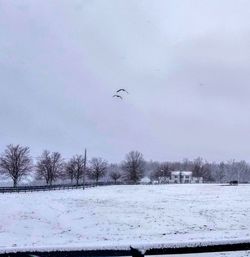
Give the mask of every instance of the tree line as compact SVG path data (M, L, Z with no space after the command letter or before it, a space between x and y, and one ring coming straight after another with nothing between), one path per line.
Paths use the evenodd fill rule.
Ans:
M165 162L161 163L157 162L150 162L151 167L149 169L151 170L150 175L151 180L159 181L160 179L164 181L164 178L170 177L170 171L193 171L193 177L203 177L203 181L209 183L213 182L216 183L226 183L233 180L237 180L241 183L250 183L250 166L245 160L239 161L231 160L224 162L214 163L216 162L208 162L204 160L200 157L193 160L184 159L183 161L177 162Z
M59 152L51 152L47 150L43 151L41 155L34 160L31 156L29 147L25 147L20 145L8 145L4 151L0 156L0 173L11 178L15 188L24 176L31 176L37 180L43 180L46 185L51 185L59 180L70 180L72 184L80 185L85 177L89 180L93 181L97 184L103 179L117 183L136 184L145 176L149 177L151 181L155 181L162 182L170 176L170 172L175 170L186 171L192 171L194 177L203 177L204 182L213 182L222 183L234 180L241 182L246 182L250 181L250 165L244 161L237 162L233 160L226 162L214 163L210 163L199 157L194 160L185 159L179 162L163 162L145 161L142 154L137 151L132 151L127 154L122 162L118 164L110 164L100 156L87 161L85 156L79 154L72 156L67 162Z
M24 176L31 176L38 180L43 180L47 185L51 185L59 179L62 180L70 179L71 183L78 185L83 182L83 177L87 177L88 179L93 181L97 184L103 177L107 176L115 183L122 180L125 183L136 183L144 176L144 166L145 162L141 153L136 151L132 151L126 155L125 159L121 165L113 164L108 164L107 161L100 157L93 158L87 162L86 157L82 155L76 155L72 157L67 161L66 161L59 152L51 152L47 150L43 151L43 153L34 160L31 156L29 147L25 147L20 145L8 145L4 151L0 156L0 174L10 177L13 181L13 185L15 188Z

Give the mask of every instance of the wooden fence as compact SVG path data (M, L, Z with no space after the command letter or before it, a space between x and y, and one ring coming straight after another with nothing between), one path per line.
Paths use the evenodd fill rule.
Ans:
M83 184L76 185L68 184L60 184L56 185L52 185L34 186L28 186L8 187L0 187L0 193L15 193L24 192L43 191L61 190L68 189L83 189ZM116 182L118 183L108 182L88 183L90 182L84 184L84 188L88 188L98 186L120 185L125 185L124 183Z
M59 190L70 189L83 189L83 186L82 184L78 185L64 184L66 185L62 185L40 186L27 186L9 187L0 187L0 193L14 193L24 192L43 191ZM87 184L84 186L85 188L89 187L93 187L97 185L95 184Z

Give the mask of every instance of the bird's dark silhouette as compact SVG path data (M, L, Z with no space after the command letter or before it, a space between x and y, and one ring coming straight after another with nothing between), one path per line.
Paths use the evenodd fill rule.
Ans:
M138 250L130 246L131 253L132 257L144 257L144 255Z
M118 90L117 89L116 93L125 92L128 94L128 91L125 89L122 88Z
M113 96L113 97L120 98L122 100L123 99L122 96L116 94L114 95Z

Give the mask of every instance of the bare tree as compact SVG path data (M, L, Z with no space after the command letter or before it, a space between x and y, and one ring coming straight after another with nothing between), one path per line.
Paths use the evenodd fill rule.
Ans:
M214 182L215 180L212 176L211 169L212 171L212 164L211 164L207 162L205 162L202 166L201 173L201 177L203 177L203 181L209 181Z
M56 179L60 177L63 172L64 168L64 163L60 153L56 152L54 152L50 153L49 151L45 150L39 158L37 163L36 168L39 178L41 178L45 179L46 183L47 184L52 185L52 184Z
M29 173L32 169L32 159L29 154L29 148L27 147L23 147L19 145L13 146L15 145L8 145L4 152L0 158L0 168L3 174L10 176L13 181L13 186L16 187L21 178Z
M124 178L127 182L132 183L138 183L141 178L142 178L144 174L144 170L145 162L141 153L137 151L130 151L126 156L126 158L122 166L124 173Z
M218 173L216 175L218 176L214 179L216 179L221 183L222 183L225 176L225 173L226 169L225 164L224 162L220 162L218 166Z
M189 158L184 158L182 162L181 161L181 166L180 170L186 171L190 171L193 170L193 162L188 159Z
M238 166L239 170L239 182L247 182L249 179L250 172L250 168L249 164L248 164L244 161L240 161L238 165L239 167Z
M45 179L47 185L48 183L49 185L51 174L51 167L50 152L46 150L45 150L39 158L38 156L38 161L36 165L37 175L38 173L38 178L41 179L39 178Z
M203 163L203 159L200 157L196 158L193 162L193 176L196 177L202 177L202 171Z
M153 170L150 174L150 178L151 182L156 181L159 183L157 184L161 183L161 174L160 165L158 166L160 167L158 167Z
M239 175L237 167L237 163L234 159L230 159L232 160L227 161L227 178L229 181L236 180L238 181L238 175Z
M90 166L88 170L88 177L91 179L95 180L96 184L98 184L100 178L104 177L106 173L107 167L107 162L101 158L92 158L90 162Z
M109 174L110 178L114 181L115 185L117 183L117 179L118 181L121 177L121 173L119 168L118 165L114 164L111 164L109 168Z
M67 164L66 167L66 172L69 177L70 177L71 181L72 184L74 178L76 180L76 184L79 185L79 181L82 177L83 176L84 164L85 159L84 158L82 155L75 155L77 156L73 156Z
M158 164L158 168L157 166L150 175L150 179L153 180L157 180L159 184L160 183L165 183L167 182L167 178L170 178L171 174L170 173L170 168L168 163L163 163L159 165Z
M150 160L151 161L145 161L144 170L144 175L150 177L150 176L154 170L158 167L159 167L160 163L159 162Z
M237 174L237 180L240 184L240 182L245 182L245 178L247 177L247 173L249 172L249 166L246 162L242 160L243 161L235 162L233 164L234 173Z
M73 159L73 158L71 159L66 163L65 168L65 177L70 179L71 180L71 184L73 184L73 182L75 174L75 163Z

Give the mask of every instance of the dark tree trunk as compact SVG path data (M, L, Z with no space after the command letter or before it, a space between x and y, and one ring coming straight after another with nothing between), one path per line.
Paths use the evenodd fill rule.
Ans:
M17 179L13 179L13 185L15 189L17 186Z

